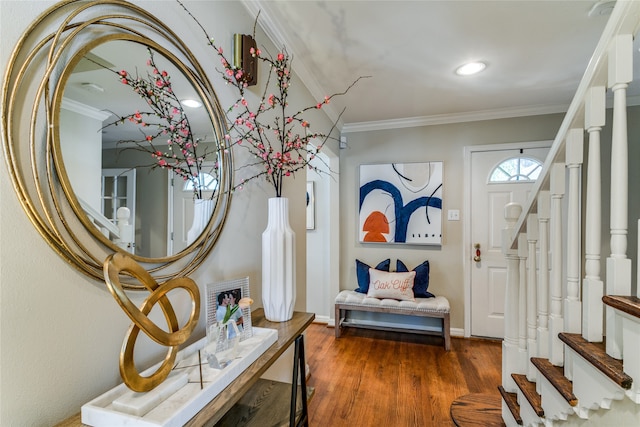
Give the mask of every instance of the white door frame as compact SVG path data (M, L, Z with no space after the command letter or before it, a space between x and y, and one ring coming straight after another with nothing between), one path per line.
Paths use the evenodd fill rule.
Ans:
M472 213L471 204L471 157L474 152L495 151L551 147L553 140L547 140L545 141L538 141L511 143L481 145L464 147L464 196L463 203L463 269L464 291L464 337L471 337L471 259L472 255L471 246L471 217Z

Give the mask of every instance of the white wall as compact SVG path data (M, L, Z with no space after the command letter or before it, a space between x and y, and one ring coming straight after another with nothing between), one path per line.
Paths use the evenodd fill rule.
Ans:
M101 212L101 177L102 144L100 130L102 126L102 122L69 110L62 109L60 116L62 126L60 127L61 149L64 157L71 159L66 169L69 180L77 196L94 208L97 212Z
M118 370L118 355L129 321L101 282L92 281L72 268L50 248L27 219L7 176L7 167L2 159L4 176L0 183L0 426L52 425L78 412L81 405L121 382ZM262 184L251 184L234 196L226 225L218 243L203 266L192 275L203 294L206 283L246 276L250 277L252 296L260 307L261 234L266 225L267 199L273 191ZM206 66L224 107L234 100L215 72L219 61L191 20L174 1L137 2L171 26ZM189 8L224 46L229 46L233 32L251 33L254 19L245 12L240 2L186 2ZM40 1L2 1L0 5L0 61L3 76L12 48L31 21L53 3ZM284 195L290 198L290 220L297 237L297 259L306 260L305 192L306 176L303 172L287 184ZM165 351L142 339L136 349L136 360L146 365L163 357ZM306 267L302 261L297 268L297 310L304 310L306 299ZM297 80L290 104L315 105L304 88ZM323 129L329 120L321 117L312 123ZM189 302L178 297L174 305L185 309ZM201 325L195 330L194 339L204 336L204 329ZM258 40L274 51L262 33L258 33ZM138 305L143 301L144 294L131 296ZM239 152L235 159L239 162L246 158Z
M330 290L329 257L330 219L330 175L309 171L306 178L314 183L315 201L315 228L307 231L307 310L316 314L318 320L328 321L331 311L329 294Z
M430 291L448 298L451 305L451 327L462 330L464 326L464 295L463 256L463 221L443 221L443 246L429 246L386 244L363 244L358 242L358 165L370 163L437 161L444 161L443 194L443 210L460 209L462 215L474 213L463 211L463 184L464 146L554 139L562 118L561 114L534 117L439 125L412 128L348 133L348 148L340 150L340 250L341 256L340 279L340 289L353 289L357 288L355 266L356 258L373 265L387 258L391 258L393 270L398 257L411 269L428 259L430 263Z

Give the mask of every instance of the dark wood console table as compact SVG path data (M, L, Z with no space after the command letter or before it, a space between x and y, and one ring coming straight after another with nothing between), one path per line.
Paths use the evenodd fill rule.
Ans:
M186 426L214 426L228 412L233 408L236 403L256 385L262 375L284 352L290 345L295 343L294 370L293 385L297 383L296 378L299 372L301 381L303 385L305 376L304 349L302 334L315 318L315 314L302 312L294 312L292 319L286 322L271 322L265 319L263 309L252 310L252 324L257 327L275 329L279 332L277 341L218 395L211 401L186 424ZM303 386L302 398L303 412L300 420L294 422L293 418L295 410L295 392L292 392L292 405L291 409L292 415L291 424L306 424L306 390ZM68 427L85 426L81 422L81 415L79 413L61 423L57 427Z

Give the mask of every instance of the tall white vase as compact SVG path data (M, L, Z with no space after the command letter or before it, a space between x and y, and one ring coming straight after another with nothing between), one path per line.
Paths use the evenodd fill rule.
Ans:
M198 238L207 225L211 217L213 209L213 199L194 199L194 208L193 221L191 226L187 233L187 244L190 245Z
M296 295L295 277L296 273L295 246L295 234L289 224L288 198L277 197L268 199L268 224L262 235L262 299L266 320L280 322L292 319Z

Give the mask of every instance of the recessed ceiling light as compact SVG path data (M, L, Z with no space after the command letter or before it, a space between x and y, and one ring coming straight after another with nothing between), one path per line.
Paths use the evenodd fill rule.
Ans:
M466 76L476 74L480 72L486 68L486 64L482 62L471 62L461 66L456 69L456 74L462 76Z
M188 107L193 108L198 108L202 106L202 103L199 101L192 99L186 99L181 101L181 104Z

